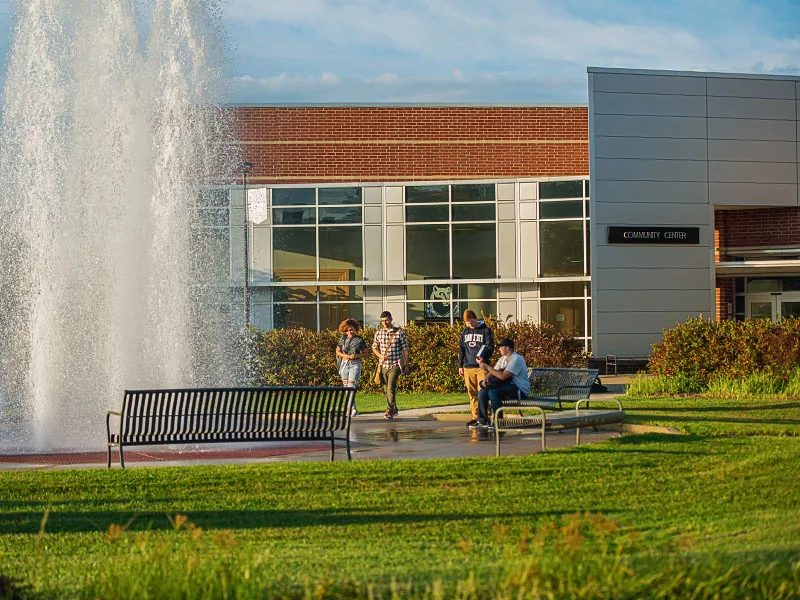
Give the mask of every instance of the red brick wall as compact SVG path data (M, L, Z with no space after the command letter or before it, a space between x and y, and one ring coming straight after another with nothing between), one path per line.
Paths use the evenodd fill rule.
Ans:
M784 208L770 208L735 210L715 210L715 227L719 234L719 247L727 248L771 246L800 246L800 207L788 207Z
M718 321L733 319L734 315L733 304L734 306L734 282L733 278L716 278L716 313Z
M353 182L584 175L589 174L588 108L580 107L352 107L237 107L239 137L243 143L245 160L255 163L248 176L255 183L304 183L349 181Z

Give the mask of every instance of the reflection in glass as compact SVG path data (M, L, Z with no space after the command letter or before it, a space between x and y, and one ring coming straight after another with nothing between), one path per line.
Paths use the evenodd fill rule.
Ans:
M272 302L315 302L317 298L317 288L314 286L298 286L294 287L282 286L272 287Z
M539 199L545 199L570 198L581 198L584 196L583 191L583 180L576 181L562 181L540 182L539 187Z
M339 285L335 286L319 286L319 296L321 301L361 301L363 298L363 286L358 286Z
M545 282L540 284L540 295L542 298L573 297L583 297L584 293L584 282Z
M495 201L495 184L457 184L452 186L452 202Z
M583 218L583 201L556 201L554 202L540 202L539 206L540 216L541 219Z
M552 277L578 275L584 275L584 242L583 221L545 221L540 223L540 268L542 277Z
M427 186L406 186L405 190L406 198L406 203L447 203L449 199L448 185L429 185Z
M781 292L781 281L778 279L749 279L747 285L747 291L750 293L760 293Z
M467 226L453 225L452 235L453 241L453 277L477 279L497 278L496 257L496 224L475 224Z
M471 284L459 284L454 286L454 298L461 299L495 299L497 296L497 285L493 284L469 283Z
M320 330L328 329L331 330L337 329L341 322L348 318L353 318L363 324L363 305L359 303L337 303L333 304L320 304L319 308L320 318Z
M272 206L301 205L314 205L316 197L315 188L274 188L272 191Z
M408 225L406 229L406 257L407 279L420 279L441 278L445 279L449 277L449 264L450 260L448 227L437 225Z
M275 281L299 281L316 279L316 233L314 228L299 227L295 228L273 228L273 272Z
M558 300L541 300L542 321L554 325L558 331L571 335L582 337L585 335L585 325L584 302L582 298L573 300L566 299Z
M314 304L277 304L273 306L273 328L304 328L317 331L317 306Z
M448 222L448 207L445 205L434 205L432 206L406 206L406 222Z
M750 317L753 319L767 319L772 320L772 310L773 302L751 302L750 307Z
M363 254L362 227L319 227L319 255L320 279L327 281L346 281L361 280L363 276Z
M318 188L318 204L323 205L350 204L362 204L362 187L337 187L335 188Z
M281 209L273 209L273 223L277 225L312 224L316 223L315 208L283 208Z
M409 302L406 307L407 313L407 317L408 321L412 321L419 322L425 320L425 307L423 302Z
M362 223L362 211L361 207L350 207L332 208L327 207L323 208L319 208L319 223Z
M457 205L452 205L452 221L496 221L496 204L491 204L479 204Z
M424 290L424 286L418 285L411 286L406 286L406 300L423 300L424 296L423 292Z

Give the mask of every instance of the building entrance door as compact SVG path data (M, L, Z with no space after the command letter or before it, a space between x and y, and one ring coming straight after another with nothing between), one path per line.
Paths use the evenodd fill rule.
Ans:
M787 293L757 294L747 294L747 317L755 319L769 319L773 321L777 321L781 318L793 317L800 318L800 293L796 292L791 292Z

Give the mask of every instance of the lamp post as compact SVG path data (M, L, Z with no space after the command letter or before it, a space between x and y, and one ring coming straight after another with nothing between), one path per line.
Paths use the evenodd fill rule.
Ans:
M243 320L245 329L249 324L249 300L248 296L249 280L249 217L247 191L247 177L249 169L255 165L251 162L239 162L239 169L242 174L242 178L244 205L244 237L243 250L244 266L243 273L244 277L243 282Z

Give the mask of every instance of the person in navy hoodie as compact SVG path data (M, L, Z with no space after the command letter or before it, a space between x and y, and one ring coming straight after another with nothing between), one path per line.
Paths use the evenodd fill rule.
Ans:
M459 351L459 375L464 378L467 392L470 400L471 419L467 424L468 428L478 425L478 394L480 387L480 382L484 379L485 371L480 368L477 359L479 351L483 348L482 359L488 361L494 350L493 332L483 321L479 321L475 312L468 308L463 314L463 318L465 326L461 333Z

